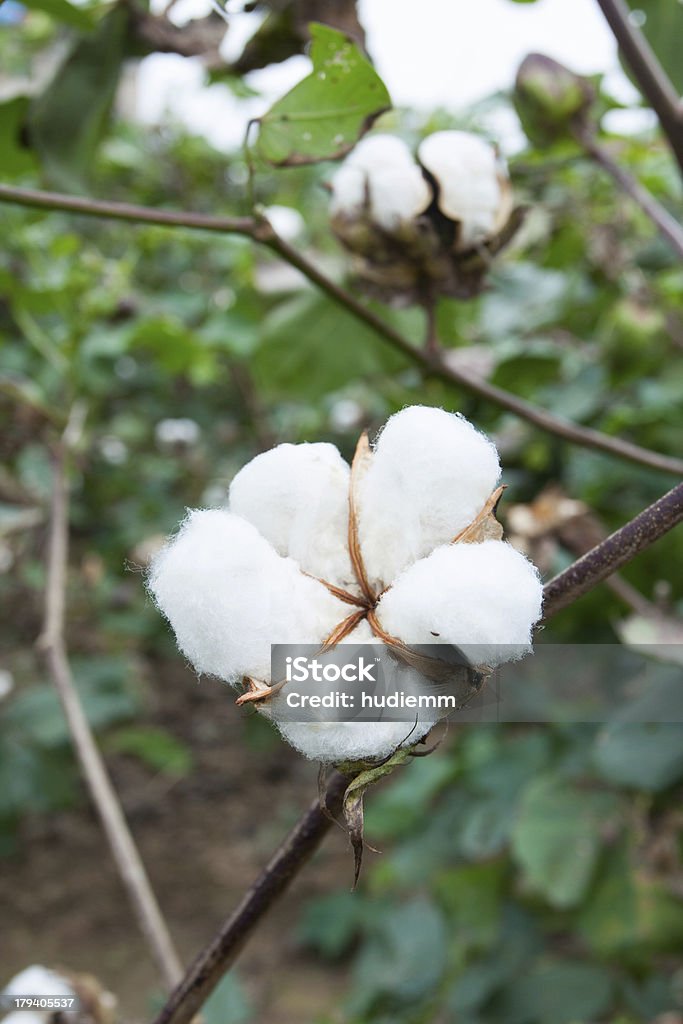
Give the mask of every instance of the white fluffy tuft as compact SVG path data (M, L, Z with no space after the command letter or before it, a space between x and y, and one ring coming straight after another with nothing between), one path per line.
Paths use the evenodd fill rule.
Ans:
M380 134L363 139L349 155L331 181L332 196L330 209L332 216L359 217L367 210L372 221L387 231L395 230L404 222L411 220L425 210L432 198L431 189L406 144L395 136Z
M370 467L359 483L359 535L366 568L378 591L393 581L403 569L438 546L447 543L475 518L494 489L501 473L496 447L463 417L437 408L413 406L391 417L377 440Z
M449 644L462 647L472 664L495 666L530 653L532 627L540 618L542 602L542 586L535 566L505 541L489 540L479 544L462 543L440 547L405 571L378 603L378 617L384 629L408 644Z
M354 578L347 545L349 468L333 444L323 443L283 444L254 458L232 480L229 497L231 512L249 521L273 546L280 555L294 558L303 570L337 585L351 586Z
M494 148L477 135L460 131L441 131L426 137L419 146L418 155L419 161L438 183L438 207L448 218L461 223L459 247L470 247L495 232L498 215L503 199L499 177L499 163Z
M321 643L347 613L347 607L333 597L323 585L301 573L294 560L281 558L249 522L221 510L200 510L189 513L176 537L154 558L148 580L150 591L175 632L178 645L197 670L236 683L245 675L269 681L271 643Z

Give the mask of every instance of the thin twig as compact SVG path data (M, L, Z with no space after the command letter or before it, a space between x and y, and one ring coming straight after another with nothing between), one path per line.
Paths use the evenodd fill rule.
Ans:
M175 990L156 1019L155 1024L188 1024L199 1010L233 963L255 927L313 854L330 828L334 817L341 809L342 797L350 780L336 772L328 785L324 802L318 796L298 821L213 939L194 961L182 982Z
M68 547L68 518L69 498L67 472L70 427L53 453L53 479L52 508L50 517L44 628L39 642L63 707L80 767L107 837L113 857L141 928L167 987L172 989L183 975L182 966L153 892L143 864L97 746L78 694L67 655L64 634Z
M549 618L588 592L599 583L605 580L621 567L683 520L683 482L666 494L579 559L547 584L544 589L544 619Z
M656 114L682 172L683 168L683 111L680 98L642 32L635 26L630 18L630 11L624 0L597 0L600 7L616 39L622 54L630 68L643 94Z
M588 156L609 173L623 191L634 201L668 241L679 257L683 260L683 227L634 177L614 160L607 148L598 141L591 130L581 129L574 134Z
M223 217L206 214L158 209L125 203L101 200L80 196L0 185L0 202L14 203L25 207L79 214L136 223L173 227L182 227L220 233L232 233L254 237L255 221L249 217Z
M124 204L0 185L0 201L32 207L127 221L243 235L266 247L297 269L314 285L368 326L389 345L401 352L428 375L449 382L477 395L531 423L548 433L580 446L600 451L647 467L678 476L683 475L683 460L657 453L593 429L576 425L532 404L468 371L446 364L442 353L429 353L414 345L395 328L322 271L277 234L267 221L255 218L213 217L209 215L160 210Z
M212 941L198 956L153 1024L188 1024L233 963L253 930L275 900L290 883L323 839L333 819L325 813L324 806L337 814L348 780L337 774L331 782L324 800L317 798L292 830ZM683 520L683 485L682 483L590 551L547 585L544 591L544 622L614 573L621 566Z

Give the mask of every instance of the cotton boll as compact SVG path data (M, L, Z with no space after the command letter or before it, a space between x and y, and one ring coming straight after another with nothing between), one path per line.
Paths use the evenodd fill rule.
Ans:
M409 645L449 644L461 647L472 664L495 666L529 653L532 627L541 618L542 588L536 568L510 545L501 541L489 540L479 544L463 543L441 547L406 570L380 600L377 610L379 620L386 631Z
M448 218L461 223L458 248L468 248L492 235L499 227L499 213L505 198L501 187L499 163L494 149L478 136L463 131L441 131L428 136L419 146L418 155L421 164L438 184L437 206Z
M9 997L32 995L41 997L53 996L72 998L77 994L66 978L54 971L41 965L32 965L14 976L7 984L0 994ZM2 1018L2 1024L46 1024L56 1015L52 1009L17 1010Z
M449 542L477 516L499 480L500 468L495 446L463 417L435 408L413 406L391 417L378 439L369 468L359 482L358 495L360 543L367 571L377 591L392 582L403 569L438 546Z
M398 138L390 135L375 135L360 141L331 181L332 195L331 216L360 217L366 210L374 223L388 231L396 230L403 222L410 221L424 211L432 200L432 193L406 144Z
M323 585L301 573L294 560L281 558L249 522L223 511L191 511L174 540L153 560L148 586L163 614L169 619L179 646L198 671L215 675L235 684L245 675L269 681L271 644L300 643L320 644L348 612L348 607L335 599Z
M247 520L268 540L279 554L293 558L304 571L340 586L351 586L355 579L348 551L348 504L349 468L334 445L326 443L305 443L300 445L283 444L254 458L233 478L229 494L230 511Z

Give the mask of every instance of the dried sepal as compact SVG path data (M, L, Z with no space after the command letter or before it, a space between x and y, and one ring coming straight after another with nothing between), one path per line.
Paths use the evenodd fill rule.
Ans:
M472 522L454 537L450 544L463 543L481 543L487 540L501 540L504 532L502 526L497 520L495 515L498 504L506 486L501 484L490 496L481 510Z
M367 432L363 431L359 438L352 463L349 490L349 512L348 541L351 560L357 580L363 594L371 604L375 602L375 596L368 580L360 546L358 527L358 516L357 493L359 479L369 466L372 455Z
M325 653L333 648L354 630L367 615L366 609L362 608L350 614L335 627L325 640L320 649L320 653Z

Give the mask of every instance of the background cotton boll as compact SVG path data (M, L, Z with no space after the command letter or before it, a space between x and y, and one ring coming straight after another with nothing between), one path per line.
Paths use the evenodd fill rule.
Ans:
M478 136L458 131L443 131L429 136L419 145L418 156L421 164L438 183L438 208L450 219L461 222L459 248L468 247L494 233L498 225L499 213L503 198L499 175L499 163L494 149Z
M354 578L347 545L349 468L334 445L323 443L283 444L258 456L245 466L233 479L229 492L230 510L250 522L273 546L279 554L295 559L303 570L339 585L352 583Z
M148 587L173 628L179 647L199 672L205 672L235 683L245 674L268 680L270 675L270 647L276 643L321 643L344 615L346 607L317 582L303 575L294 561L281 558L249 522L222 511L196 511L189 514L176 538L153 560Z
M529 653L532 627L541 618L542 588L536 568L510 545L501 541L490 540L479 544L459 544L441 547L406 570L379 602L377 614L384 629L408 644L452 644L462 647L472 663L495 666Z
M387 585L412 562L452 539L475 518L496 486L501 471L495 445L463 418L436 408L413 406L391 417L378 439L370 466L358 485L359 536L367 570L375 584Z

